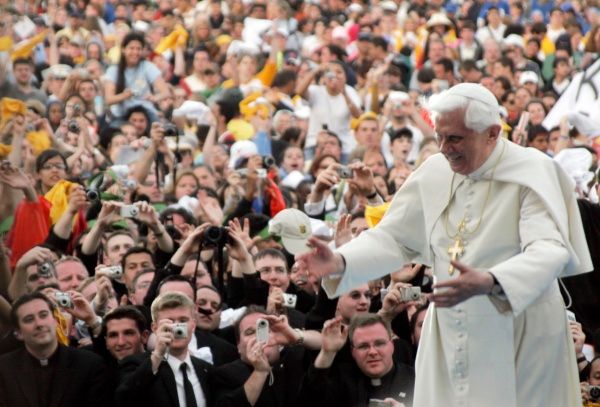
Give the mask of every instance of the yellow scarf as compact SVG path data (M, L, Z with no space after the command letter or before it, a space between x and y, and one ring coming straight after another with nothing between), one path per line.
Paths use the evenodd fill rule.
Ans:
M50 211L50 218L53 225L57 222L67 208L68 204L68 200L71 188L77 185L77 184L64 180L60 180L60 181L56 183L52 189L47 192L44 197L52 204Z

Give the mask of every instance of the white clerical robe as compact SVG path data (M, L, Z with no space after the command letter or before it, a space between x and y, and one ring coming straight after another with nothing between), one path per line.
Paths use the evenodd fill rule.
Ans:
M504 289L506 297L476 296L452 308L430 307L424 323L416 363L415 407L443 406L575 406L580 400L577 370L573 345L557 283L557 276L578 274L592 269L571 182L551 160L529 149L525 149L501 139L487 161L470 176L455 175L451 191L453 174L443 155L431 156L397 194L388 212L379 225L339 249L348 265L342 277L325 279L323 284L329 294L338 295L362 283L389 273L412 261L431 265L437 282L451 278L448 273L450 257L448 253L459 223L464 217L467 222L466 247L459 260L468 265L492 272Z

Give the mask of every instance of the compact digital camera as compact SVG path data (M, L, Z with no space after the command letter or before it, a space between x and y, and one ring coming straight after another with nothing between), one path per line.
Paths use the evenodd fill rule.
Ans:
M297 300L297 296L298 295L294 294L283 293L283 305L288 308L295 308L296 306Z
M172 330L174 338L175 339L184 339L188 337L188 324L186 323L177 323L172 325Z
M121 217L126 218L136 218L139 213L139 209L137 206L133 205L126 205L122 207L121 206L120 215Z
M346 166L340 166L337 171L339 176L339 177L345 179L352 178L353 174L353 170Z
M72 300L70 294L63 292L57 291L55 294L55 298L58 305L63 308L73 308L73 305Z
M121 266L113 266L111 267L105 267L99 270L101 272L106 273L109 278L114 279L120 278L123 274L123 270Z
M403 302L414 301L418 301L421 297L421 288L419 287L402 287L400 288L401 300Z
M46 278L51 277L54 273L55 268L53 263L48 261L47 261L38 265L38 273L41 277L45 277Z

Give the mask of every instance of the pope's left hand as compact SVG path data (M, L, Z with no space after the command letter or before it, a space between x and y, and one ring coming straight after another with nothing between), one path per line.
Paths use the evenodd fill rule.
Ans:
M439 307L451 307L460 303L476 295L486 295L490 293L494 284L492 275L488 272L483 272L457 261L450 262L459 273L458 277L433 285L434 293L429 295L429 300Z

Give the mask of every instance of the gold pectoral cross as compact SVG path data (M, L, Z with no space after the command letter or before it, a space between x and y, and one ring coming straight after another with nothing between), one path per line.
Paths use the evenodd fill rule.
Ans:
M464 252L464 245L462 240L460 236L457 236L455 240L453 245L448 248L448 254L450 254L451 258L452 261L456 261L460 255L461 256ZM454 266L451 263L448 270L449 275L453 274L455 270Z

